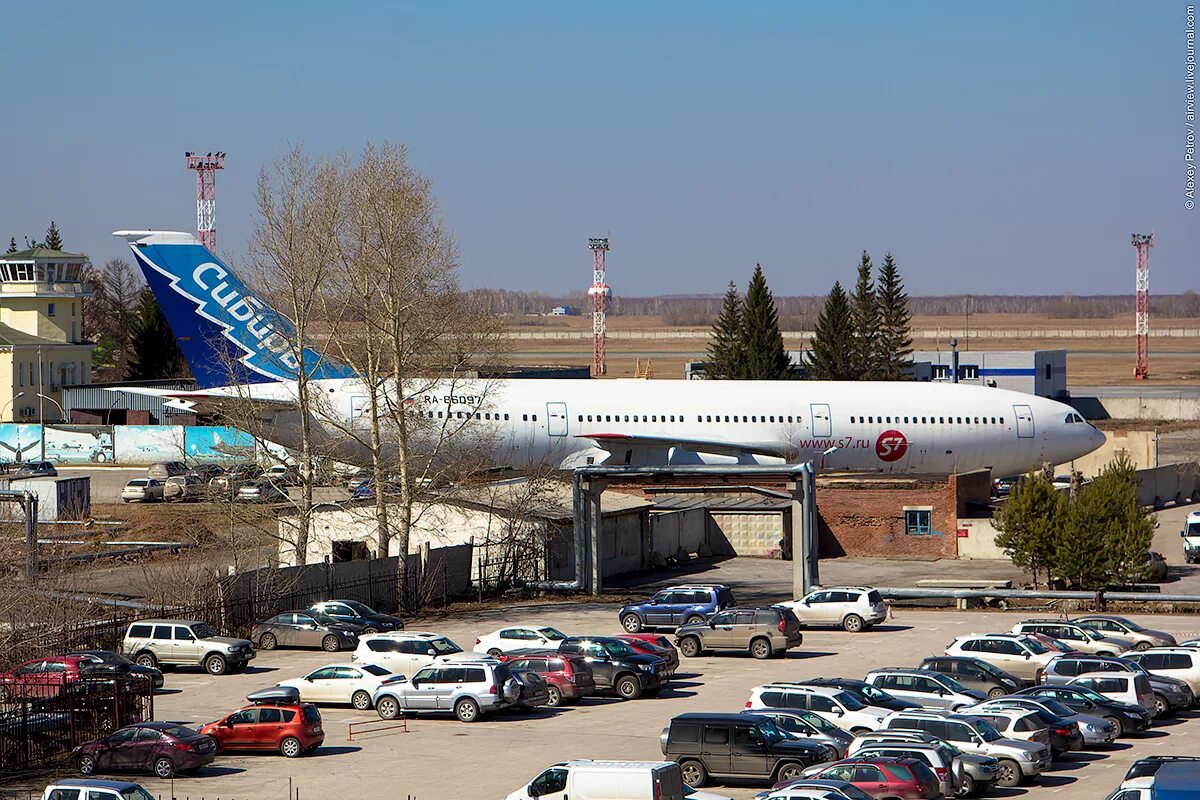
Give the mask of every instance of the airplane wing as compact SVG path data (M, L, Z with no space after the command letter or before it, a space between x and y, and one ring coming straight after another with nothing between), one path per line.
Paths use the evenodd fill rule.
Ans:
M625 433L601 433L577 434L576 438L593 440L599 448L607 450L620 449L663 449L675 447L695 452L734 456L757 455L786 458L793 449L785 442L734 442L711 439L703 439L672 437Z

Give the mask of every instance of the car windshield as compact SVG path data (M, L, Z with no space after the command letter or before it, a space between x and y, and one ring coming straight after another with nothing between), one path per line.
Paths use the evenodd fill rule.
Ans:
M392 674L390 671L380 666L373 664L363 664L361 667L362 670L372 675L380 677Z
M452 654L462 652L461 648L449 639L443 637L429 640L429 645L440 655Z
M1039 701L1044 707L1052 713L1060 717L1070 717L1074 716L1074 712L1066 706L1058 701L1047 697L1039 698Z
M566 634L552 627L543 627L538 629L538 631L541 635L550 640L563 640L567 638Z
M938 680L945 686L956 692L964 692L968 691L968 688L951 676L943 674Z
M885 691L871 684L865 684L857 689L871 703L889 702L897 699Z
M612 641L603 641L602 646L609 655L617 657L627 657L636 655L636 652L628 645L618 640Z
M182 725L178 725L159 729L163 735L178 738L190 738L199 735L197 731Z
M996 741L1002 738L1000 734L991 723L982 719L978 719L976 725L976 730L985 742L991 742Z
M1145 632L1147 629L1137 623L1130 620L1122 619L1118 624L1120 626L1124 626L1128 631L1137 632Z
M191 626L191 628L193 635L200 639L216 637L215 631L210 626L205 623L199 623Z
M1042 644L1042 643L1030 637L1028 637L1022 640L1028 650L1035 654L1042 655L1051 651Z
M845 691L840 691L835 695L835 699L847 709L853 711L857 711L866 708L866 705L856 697Z
M1080 628L1091 641L1101 641L1104 637L1098 632L1086 627Z
M1074 693L1094 703L1107 704L1111 702L1110 699L1089 688L1079 685L1075 685L1069 688L1074 689Z
M799 714L800 718L813 727L821 731L827 731L838 730L837 726L821 717L810 712L804 712Z
M308 612L317 622L324 625L337 624L338 620L330 615L320 612Z
M378 614L375 611L365 604L355 601L344 601L344 604L361 616L370 616Z
M767 719L759 724L759 730L762 732L765 742L769 744L777 742L785 738L784 734L777 728L773 720Z

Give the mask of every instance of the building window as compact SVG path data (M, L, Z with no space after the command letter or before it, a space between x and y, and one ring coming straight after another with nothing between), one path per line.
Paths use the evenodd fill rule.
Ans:
M74 342L76 341L77 323L73 321L71 323L71 341Z
M71 315L72 317L76 316L76 305L73 301L71 304Z
M931 526L931 509L907 509L904 511L905 529L905 535L928 535L932 533Z
M47 315L52 317L56 316L56 304L52 302L47 304Z
M932 374L934 380L947 380L950 376L950 368L948 365L936 364L932 366Z
M25 375L24 362L18 362L19 386L25 386Z
M1047 363L1044 370L1045 378L1047 381L1051 380L1052 374L1052 365L1049 363Z
M978 365L960 365L959 372L959 376L960 380L977 380L979 377L979 369Z

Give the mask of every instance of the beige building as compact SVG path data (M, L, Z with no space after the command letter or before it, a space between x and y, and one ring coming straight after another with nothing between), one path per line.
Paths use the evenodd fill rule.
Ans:
M81 279L87 256L39 247L0 256L0 421L32 423L62 421L61 386L90 382L92 344L83 340L82 301L91 292Z

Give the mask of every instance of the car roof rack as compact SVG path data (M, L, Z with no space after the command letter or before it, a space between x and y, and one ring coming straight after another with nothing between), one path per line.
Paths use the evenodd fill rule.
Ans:
M291 704L300 702L300 691L297 687L277 685L251 692L246 695L246 700L256 705L264 704L287 703Z

